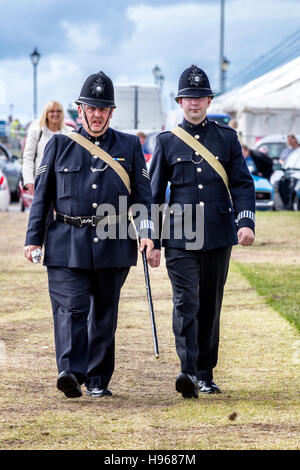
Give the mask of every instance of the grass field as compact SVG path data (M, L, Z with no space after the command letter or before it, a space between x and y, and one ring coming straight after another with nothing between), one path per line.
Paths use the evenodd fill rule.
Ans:
M57 374L53 341L53 328L45 267L28 263L21 255L28 214L0 213L0 286L1 292L0 315L0 406L0 449L72 449L135 450L143 449L194 450L299 449L300 423L299 385L300 339L295 320L299 314L300 214L270 212L257 214L256 242L253 247L234 247L231 265L223 303L219 361L214 378L223 391L219 396L202 396L197 400L185 400L175 391L174 382L179 369L171 326L171 290L164 264L158 269L150 271L160 350L159 360L154 357L150 324L141 262L131 271L122 292L116 341L116 369L110 385L114 395L110 398L94 399L84 396L79 399L68 400L55 387ZM292 317L288 322L284 316L287 312Z

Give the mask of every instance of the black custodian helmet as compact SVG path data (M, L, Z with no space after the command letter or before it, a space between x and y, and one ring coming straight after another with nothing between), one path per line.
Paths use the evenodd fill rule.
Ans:
M115 108L116 106L114 100L114 89L113 84L111 80L104 72L100 71L100 72L90 75L85 81L82 87L79 98L74 102L77 104L85 104L97 108Z
M212 97L213 99L214 95L212 92L208 78L205 72L196 65L192 65L192 66L184 70L179 78L178 91L177 95L174 99L178 102L179 98L187 97L188 98Z

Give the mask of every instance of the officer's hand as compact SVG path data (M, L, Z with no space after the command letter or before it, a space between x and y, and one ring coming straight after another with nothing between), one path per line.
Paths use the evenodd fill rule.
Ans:
M142 252L146 246L146 257L148 260L148 258L150 254L151 250L153 250L154 245L152 240L147 238L141 238L139 247L139 251Z
M148 263L151 267L156 268L154 267L159 267L160 263L161 251L158 249L153 249L150 254L148 259Z
M239 229L237 233L238 237L238 243L243 246L249 246L253 244L255 237L254 232L248 227L243 227Z
M25 185L25 189L29 192L30 195L33 195L34 193L34 184L32 183L27 183L29 184Z
M24 254L27 259L32 262L33 262L31 254L35 249L42 249L41 246L31 245L29 245L24 247Z

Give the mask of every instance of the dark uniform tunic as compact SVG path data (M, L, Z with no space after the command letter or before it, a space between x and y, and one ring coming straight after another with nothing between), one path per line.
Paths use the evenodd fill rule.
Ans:
M169 205L178 204L182 209L182 214L186 211L185 204L191 204L193 217L196 217L196 206L199 205L204 210L204 241L201 250L186 249L186 244L191 241L184 236L179 239L174 236L175 215L170 214L170 238L161 240L164 247L168 271L173 290L173 326L178 354L180 358L182 371L197 376L199 380L210 380L217 361L219 334L219 321L224 285L226 280L230 257L231 247L237 243L237 228L248 227L254 230L255 212L255 193L253 181L243 157L236 133L232 128L215 122L211 122L206 118L203 122L196 126L184 120L181 126L204 145L220 162L228 175L232 204L223 180L209 164L196 152L171 132L163 132L158 136L150 170L151 181L154 203L161 204L165 201L165 195L168 182L170 182L170 198ZM156 248L160 248L160 241L156 241Z
M59 371L68 370L76 374L81 383L86 380L88 386L106 388L114 369L114 338L117 321L118 302L121 288L131 266L137 263L137 240L128 236L124 239L101 239L98 235L97 227L85 226L80 228L54 220L50 222L45 236L45 223L51 203L57 213L73 217L78 216L90 217L97 214L98 205L109 204L115 209L116 215L127 213L129 206L136 203L145 205L146 216L140 223L138 228L140 237L151 237L151 223L148 216L151 207L152 197L149 177L138 137L122 133L110 128L98 140L92 137L82 128L78 132L100 146L123 166L129 175L131 183L131 194L129 195L126 186L114 170L71 139L63 135L54 135L47 144L41 165L37 173L35 193L30 215L25 244L42 246L45 237L45 250L44 263L48 268L49 290L53 308L55 332L57 362ZM87 319L90 309L89 330L87 330ZM119 207L119 196L123 196L123 203Z

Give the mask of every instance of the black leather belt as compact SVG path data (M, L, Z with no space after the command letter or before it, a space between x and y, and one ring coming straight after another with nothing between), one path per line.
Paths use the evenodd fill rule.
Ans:
M127 214L100 216L94 216L96 215L88 216L78 216L74 217L61 214L56 211L56 215L55 219L59 222L81 228L81 227L88 226L96 227L98 223L108 224L108 225L120 223L122 221L128 221L128 216Z

